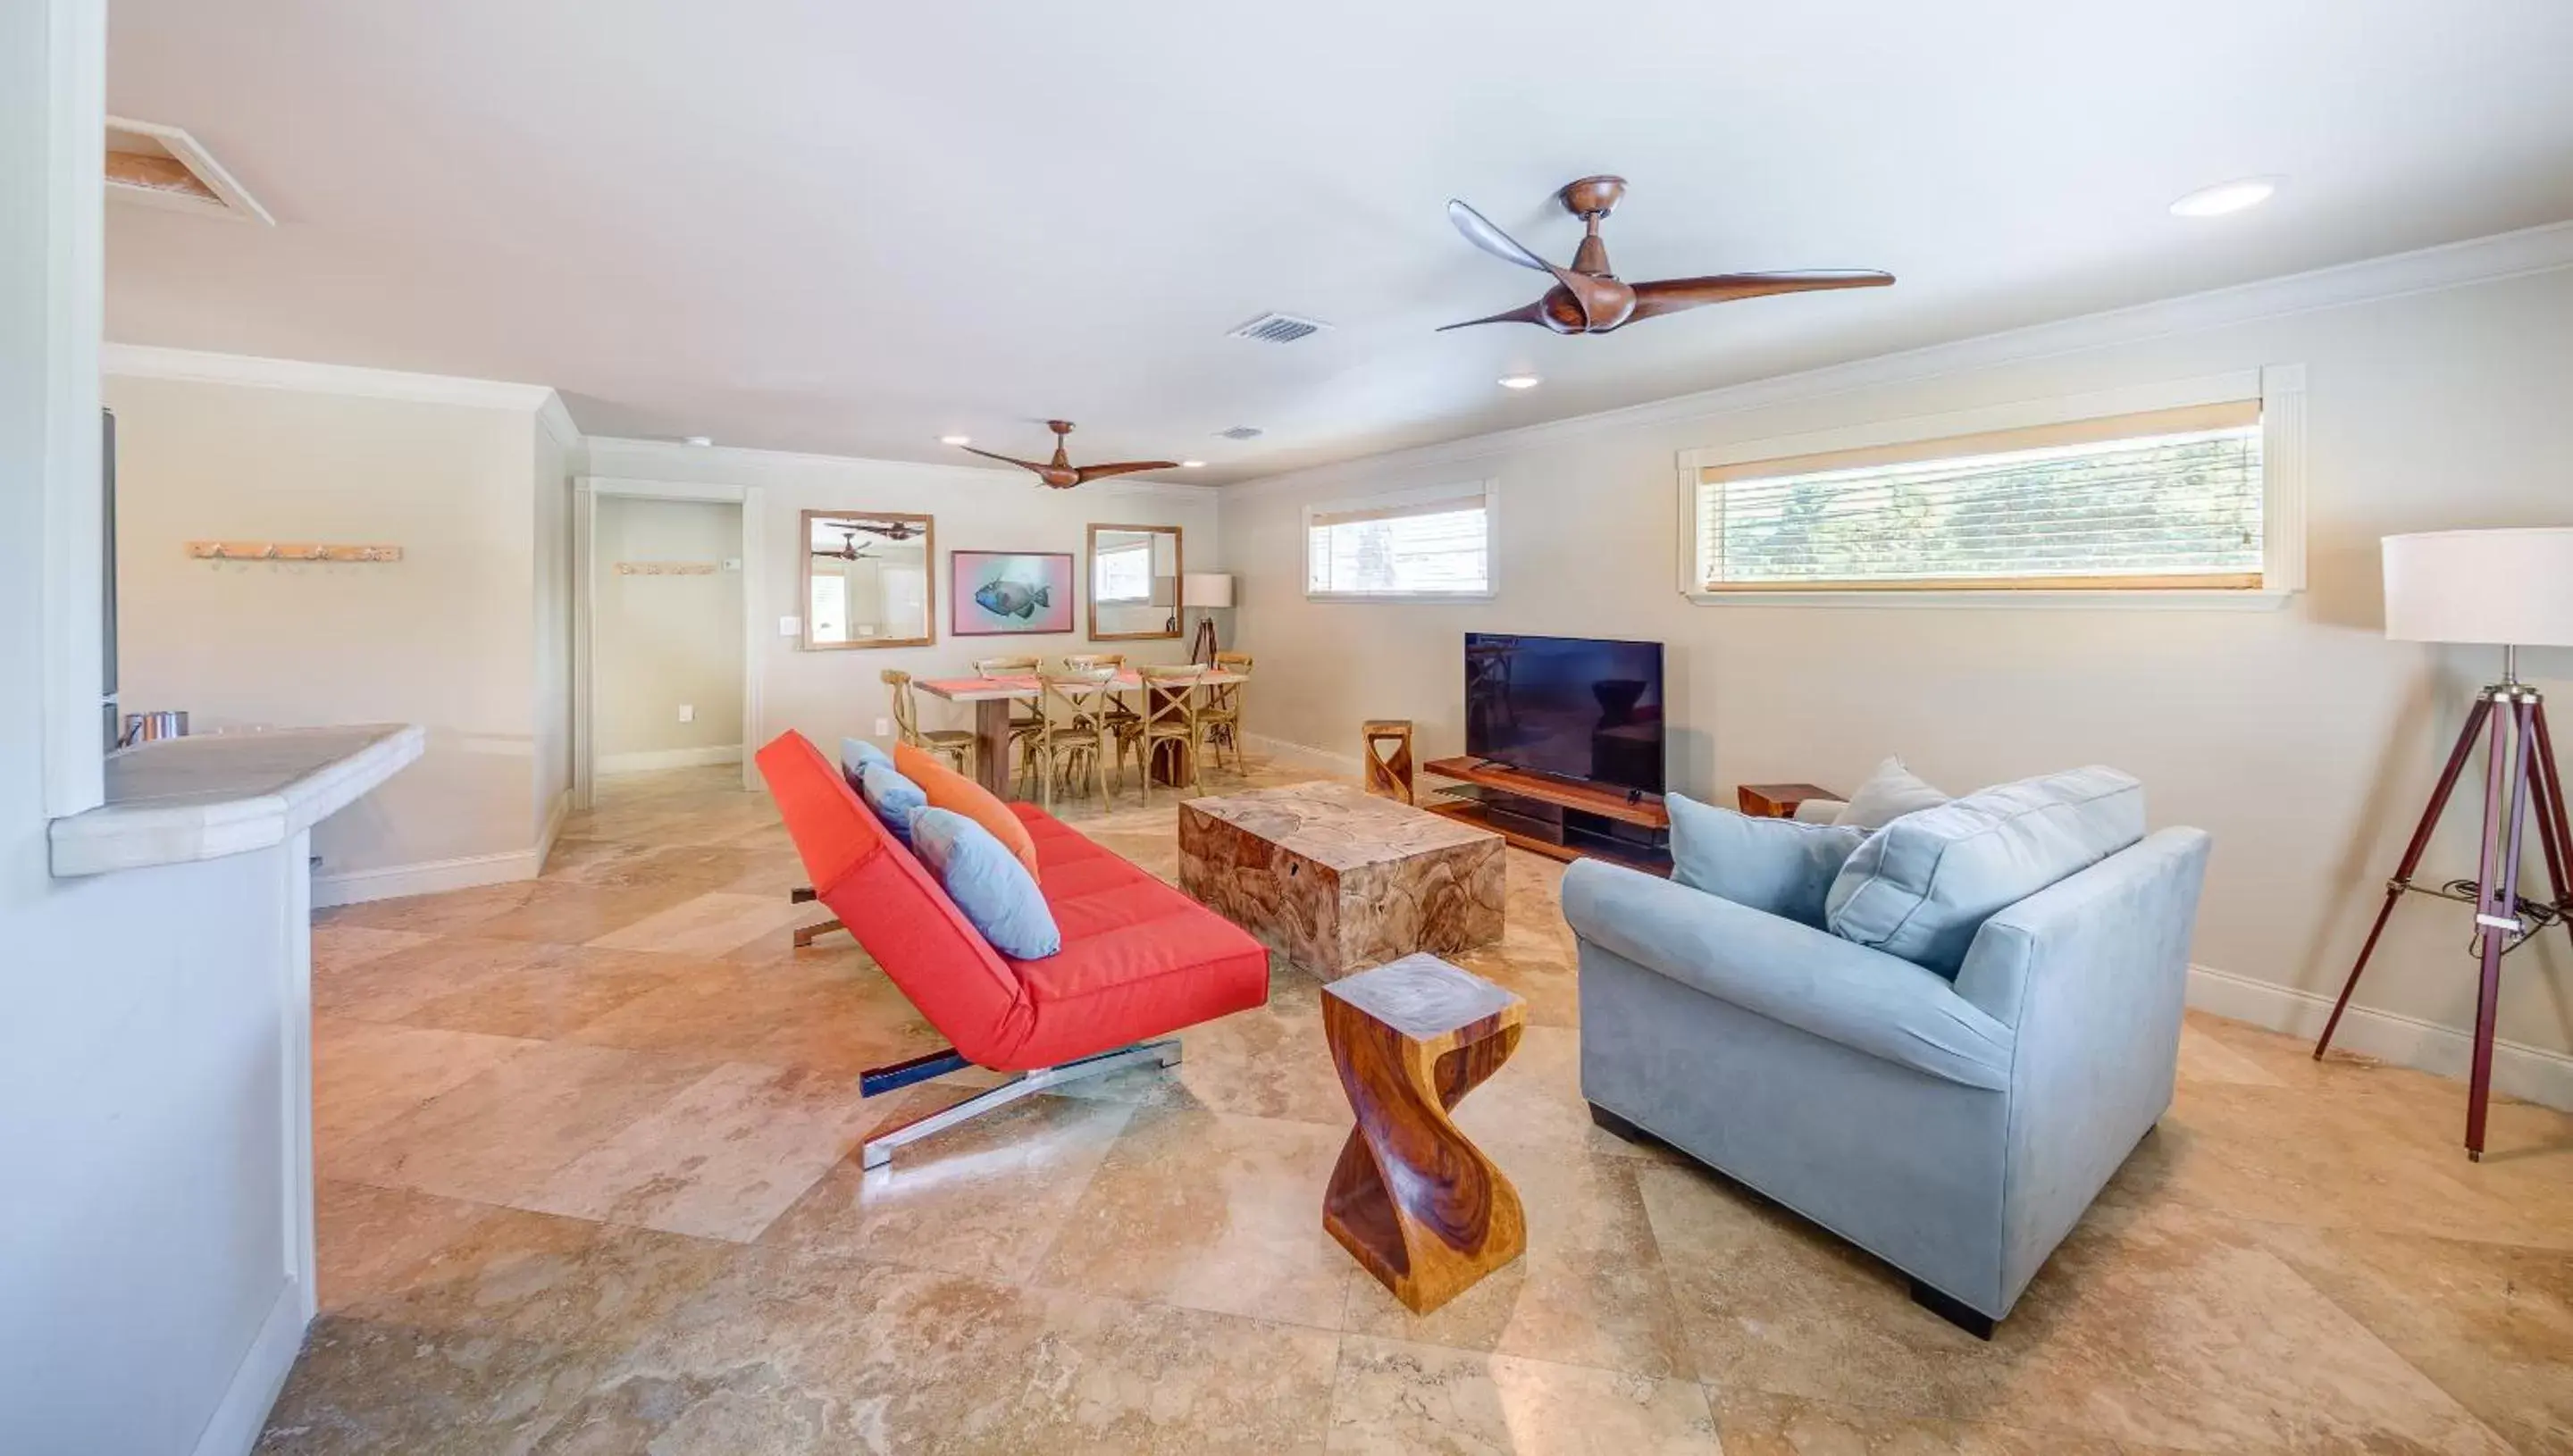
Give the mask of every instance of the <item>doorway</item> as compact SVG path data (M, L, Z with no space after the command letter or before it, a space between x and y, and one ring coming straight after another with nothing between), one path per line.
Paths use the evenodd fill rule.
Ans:
M660 485L592 479L579 496L580 595L575 634L574 799L579 808L644 787L686 780L754 785L748 755L758 747L758 673L749 626L758 573L756 488Z

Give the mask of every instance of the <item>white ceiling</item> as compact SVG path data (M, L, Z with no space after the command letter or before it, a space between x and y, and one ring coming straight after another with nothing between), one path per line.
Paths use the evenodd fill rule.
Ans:
M110 110L188 128L278 217L274 229L119 206L108 226L111 340L554 384L586 431L893 458L962 459L933 436L1041 455L1049 414L1080 420L1075 458L1206 457L1189 480L1231 480L2573 217L2573 4L2562 0L2163 0L2151 5L1893 0L1793 4L1374 0L888 3L514 0L318 4L305 0L116 0ZM1608 170L1633 183L1607 237L1628 279L1772 268L1887 268L1897 288L1744 301L1581 339L1514 325L1435 336L1433 327L1526 303L1544 281L1471 250L1441 213L1452 194L1560 261L1580 231L1549 199L1571 178ZM2262 172L2287 178L2269 206L2219 221L2170 218L2167 202L2202 185ZM1328 320L1335 330L1287 348L1229 341L1225 331L1271 308ZM1547 382L1520 394L1491 381L1523 369ZM1269 431L1246 445L1211 437L1238 422Z

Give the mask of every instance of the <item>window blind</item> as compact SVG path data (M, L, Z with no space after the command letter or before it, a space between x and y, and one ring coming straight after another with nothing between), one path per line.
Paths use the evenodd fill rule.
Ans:
M1707 591L1966 589L2258 589L2263 573L2263 488L2259 402L2248 400L1705 468L1698 487L1699 577Z
M1413 499L1365 502L1315 509L1309 516L1307 551L1307 591L1314 594L1351 595L1475 594L1489 591L1489 514L1486 494L1479 485Z

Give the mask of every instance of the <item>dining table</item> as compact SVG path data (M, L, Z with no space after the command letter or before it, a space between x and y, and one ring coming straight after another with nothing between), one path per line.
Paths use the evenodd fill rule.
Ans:
M915 679L913 686L920 692L975 707L975 776L982 786L1005 799L1012 791L1008 748L1012 703L1037 701L1042 690L1036 673L932 679ZM1057 689L1079 700L1097 693L1121 694L1143 691L1147 685L1139 672L1127 668L1096 684L1057 684ZM1210 668L1186 682L1165 681L1154 685L1157 691L1225 686L1249 681L1247 674ZM1177 755L1157 756L1150 769L1157 784L1180 785L1192 779L1191 767Z

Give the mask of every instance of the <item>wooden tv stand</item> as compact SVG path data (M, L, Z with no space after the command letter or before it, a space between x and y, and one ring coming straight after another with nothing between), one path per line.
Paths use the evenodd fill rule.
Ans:
M1672 869L1666 842L1670 816L1660 797L1556 779L1468 757L1430 760L1420 767L1423 774L1468 785L1477 792L1423 802L1424 809L1499 833L1509 844L1562 862L1593 857L1666 877Z

